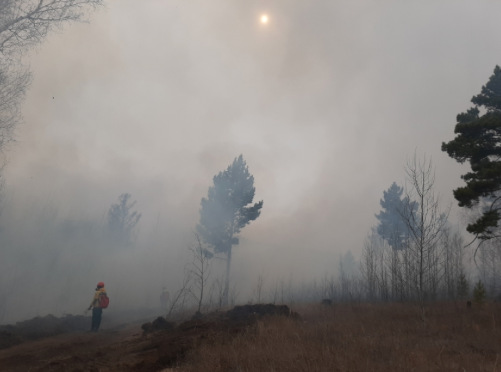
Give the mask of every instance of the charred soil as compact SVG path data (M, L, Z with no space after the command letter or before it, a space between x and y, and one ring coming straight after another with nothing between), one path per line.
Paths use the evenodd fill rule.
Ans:
M50 314L44 317L37 317L27 321L19 322L14 325L8 325L0 326L0 350L8 348L26 341L35 340L54 336L62 334L77 332L83 332L89 328L89 318L82 316L76 316L70 315L60 318L55 317Z
M80 328L62 327L66 323L53 317L46 318L38 318L12 326L6 331L15 339L6 338L10 348L0 352L0 364L2 371L31 371L48 372L71 371L75 372L132 371L159 371L182 363L187 352L200 347L203 344L210 344L222 338L231 339L237 335L254 331L257 321L263 317L276 316L295 316L287 306L263 305L239 307L226 312L215 312L177 324L171 323L160 317L151 322L143 324L131 324L102 331L98 333L84 333L70 334ZM85 321L81 328L87 330L90 320L82 317ZM36 332L29 329L28 324L37 324Z

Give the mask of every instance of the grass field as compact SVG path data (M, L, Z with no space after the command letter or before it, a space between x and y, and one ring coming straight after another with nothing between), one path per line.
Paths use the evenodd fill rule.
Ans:
M259 321L256 326L236 335L218 334L205 341L198 347L189 351L183 363L175 369L182 371L256 371L351 371L459 371L463 372L486 371L501 371L501 304L490 303L468 309L464 302L452 303L437 303L426 307L426 322L422 321L420 309L409 304L336 304L331 307L324 307L320 305L307 305L292 307L302 315L302 321L281 317L272 317Z

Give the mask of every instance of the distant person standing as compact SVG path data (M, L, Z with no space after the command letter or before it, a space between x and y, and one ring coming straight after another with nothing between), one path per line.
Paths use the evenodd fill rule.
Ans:
M109 299L105 290L103 282L99 282L95 291L96 291L93 299L88 309L88 310L92 310L92 319L91 332L97 332L100 326L101 322L102 314L102 310L108 307L109 303Z
M166 287L163 287L162 292L162 293L160 296L160 302L162 311L166 311L168 307L168 304L170 299L170 295L168 291L166 291Z

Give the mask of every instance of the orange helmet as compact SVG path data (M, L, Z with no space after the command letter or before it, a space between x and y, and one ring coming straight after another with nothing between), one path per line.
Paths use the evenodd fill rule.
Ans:
M104 282L99 282L97 285L97 287L104 287L104 285L105 287Z

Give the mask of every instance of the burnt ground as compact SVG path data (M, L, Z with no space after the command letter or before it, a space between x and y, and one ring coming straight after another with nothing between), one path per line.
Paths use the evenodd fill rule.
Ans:
M8 348L26 341L41 339L67 333L80 332L88 330L90 322L89 317L68 315L64 317L58 318L50 314L44 317L38 317L25 321L16 323L16 325L8 325L0 326L0 350Z
M203 343L209 343L223 334L230 337L243 332L252 331L257 319L269 315L296 316L287 306L261 305L246 305L237 307L227 312L215 312L196 319L189 320L177 325L158 318L150 323L132 323L115 327L97 333L87 333L60 325L74 322L79 325L80 319L64 320L52 317L46 318L46 323L54 326L42 326L44 318L36 318L27 322L18 328L24 332L11 332L12 337L17 337L21 343L0 351L0 371L64 372L148 371L159 371L182 363L185 353ZM36 332L30 332L29 324L36 324ZM84 318L84 329L88 330L88 318ZM45 332L38 332L41 328Z

